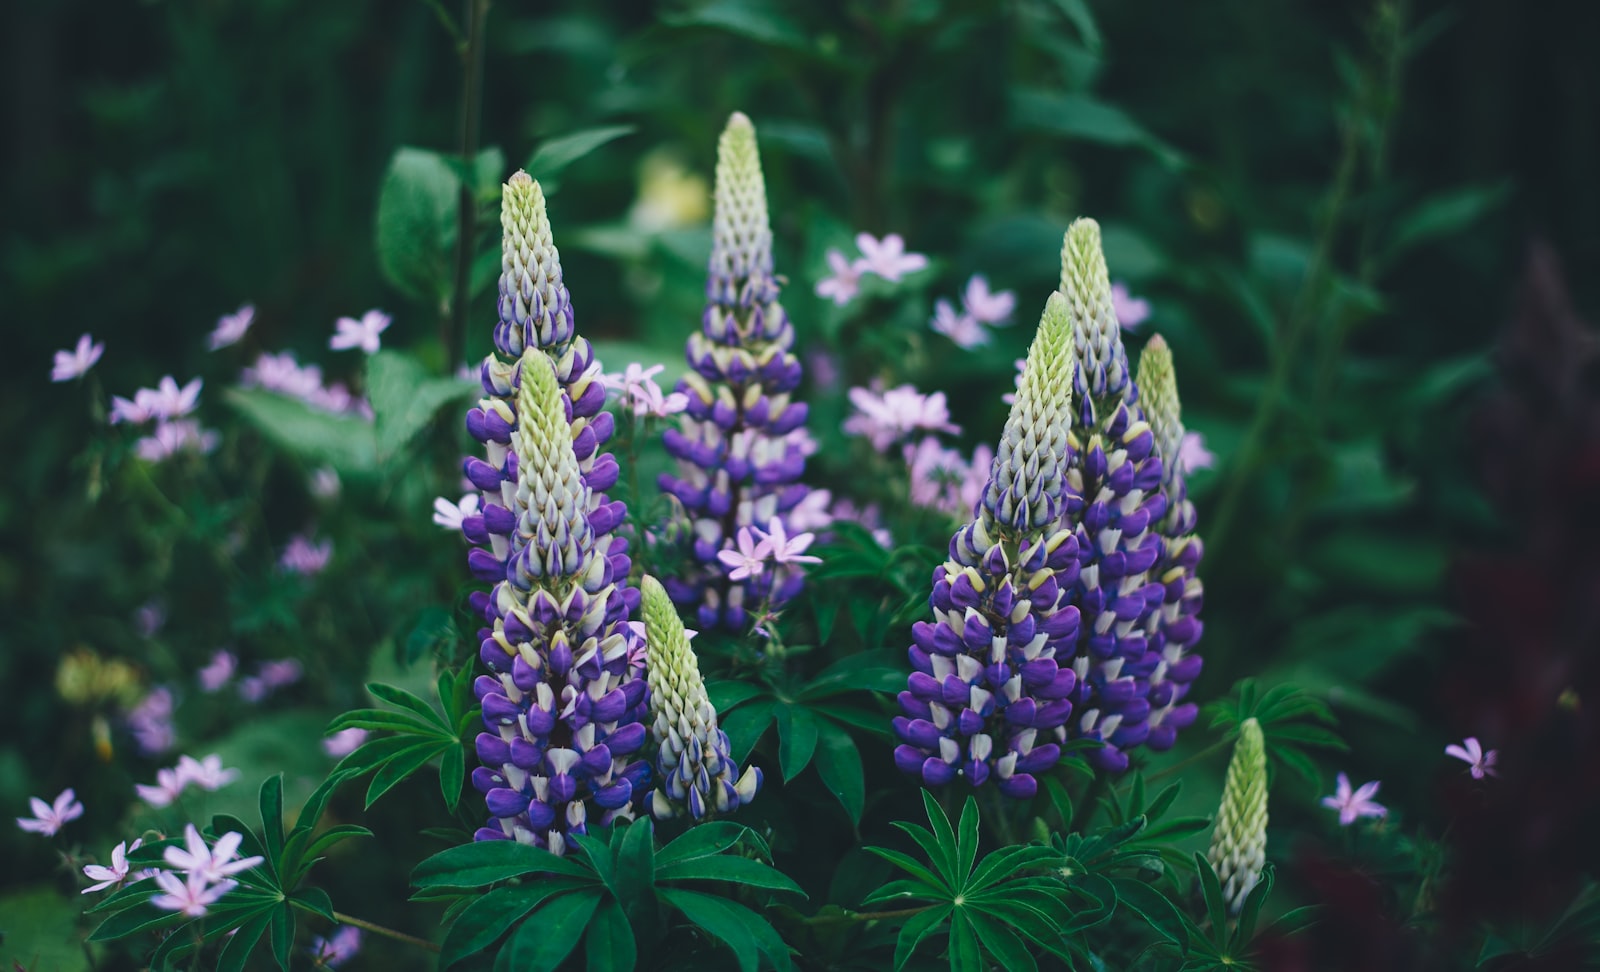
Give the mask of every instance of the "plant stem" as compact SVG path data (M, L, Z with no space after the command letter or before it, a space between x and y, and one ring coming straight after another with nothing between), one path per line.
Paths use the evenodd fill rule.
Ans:
M463 179L458 200L458 211L453 310L445 319L442 336L449 371L454 372L462 359L464 350L462 346L470 304L470 284L476 234L477 206L474 189L469 180ZM462 49L463 85L461 112L460 158L466 171L472 171L478 148L482 101L485 25L491 0L466 0L466 39Z
M436 953L440 952L440 946L432 942L336 911L332 913L338 922L360 928L364 930L416 946L425 950Z
M868 921L910 917L935 907L931 904L891 911L866 913L852 912L812 916L803 920L806 925L823 925L859 921Z
M1208 757L1225 748L1232 741L1230 737L1218 741L1203 749L1177 762L1151 774L1146 777L1147 784L1167 776L1196 762Z

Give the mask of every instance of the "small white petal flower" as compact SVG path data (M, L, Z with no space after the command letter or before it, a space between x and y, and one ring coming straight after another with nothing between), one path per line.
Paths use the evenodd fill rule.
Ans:
M862 261L851 262L839 249L830 248L825 255L833 274L819 280L815 286L815 293L820 297L831 299L836 306L845 306L855 297L859 290L860 278L865 269Z
M380 336L390 325L392 321L391 317L381 311L374 309L365 313L359 320L347 317L341 318L336 322L336 332L329 342L330 349L339 350L359 348L368 355L377 353L381 346Z
M68 822L83 816L84 806L75 798L75 792L71 787L60 793L50 805L38 797L30 797L30 807L34 814L34 818L16 818L17 825L24 831L39 833L48 836L53 836Z
M465 519L477 514L479 510L480 498L476 492L465 495L457 502L453 502L444 497L435 497L432 521L436 524L449 530L460 530Z
M104 342L94 343L90 335L85 333L80 338L72 351L60 350L55 352L51 380L55 382L62 382L81 377L99 360L105 349Z
M922 254L906 252L903 238L898 234L891 233L879 240L866 233L859 233L855 239L862 254L861 269L878 275L891 282L898 282L903 275L921 270L927 266L929 260Z
M92 881L97 882L79 893L86 894L102 890L121 883L127 878L129 867L126 855L141 846L143 840L135 839L131 845L121 841L112 851L110 866L94 865L86 865L82 872Z

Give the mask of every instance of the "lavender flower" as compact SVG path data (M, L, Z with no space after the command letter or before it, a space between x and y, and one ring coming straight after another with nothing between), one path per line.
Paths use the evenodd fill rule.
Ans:
M1379 781L1371 781L1353 790L1347 774L1341 772L1336 776L1336 794L1323 798L1322 803L1325 807L1339 811L1341 826L1349 826L1360 818L1373 817L1381 818L1387 816L1387 809L1373 800L1380 787Z
M202 690L207 693L213 693L219 690L231 680L237 669L237 657L227 650L217 650L213 655L211 661L196 673Z
M1036 775L1055 766L1061 751L1057 743L1071 714L1078 676L1068 662L1079 633L1079 609L1070 602L1078 571L1078 539L1058 522L1070 500L1063 488L1072 405L1072 321L1063 295L1052 293L1044 309L1024 376L973 520L951 539L948 561L934 571L931 601L935 621L915 623L909 655L913 672L899 700L904 715L894 720L896 765L928 785L944 784L959 776L975 787L994 780L1003 794L1025 800L1037 791Z
M19 828L25 831L38 833L47 836L54 836L67 823L82 816L84 812L83 804L75 798L75 790L68 788L60 793L51 804L37 797L30 797L30 807L34 813L34 818L15 818Z
M218 319L215 328L208 337L208 348L213 352L234 344L241 340L252 325L255 309L252 305L247 304L240 307L234 314L224 315Z
M476 738L480 765L472 774L473 784L484 795L491 818L476 839L513 839L563 853L570 834L585 834L591 820L602 825L631 818L649 780L649 764L628 759L644 745L646 730L640 719L646 696L642 646L627 624L628 602L618 582L626 577L600 549L596 537L615 523L607 507L595 507L574 447L565 398L550 357L535 345L525 345L519 367L512 376L515 406L504 463L511 476L495 508L512 522L503 534L495 532L508 553L501 578L482 603L492 626L483 630L479 657L490 672L474 683L487 731Z
M327 937L315 936L310 946L311 956L319 968L336 969L359 953L362 942L362 931L355 926L341 925Z
M213 792L239 779L240 771L236 769L224 768L219 754L211 754L198 761L187 755L180 756L176 771L180 778L192 783L209 792Z
M51 378L52 382L62 382L83 376L101 357L105 348L104 342L95 343L89 334L85 333L79 339L74 349L70 351L60 350L55 352Z
M1111 294L1116 322L1123 329L1131 331L1150 316L1150 305L1146 299L1133 297L1123 283L1117 282L1111 285Z
M314 542L305 535L294 535L280 557L280 567L287 572L308 576L318 574L327 567L332 555L332 540L325 540L319 543Z
M329 349L336 350L359 348L367 355L375 354L380 350L381 342L380 336L392 323L391 317L379 310L374 309L366 312L359 320L348 317L339 318L336 322L336 333L329 339Z
M1265 861L1267 814L1267 764L1263 733L1256 718L1247 718L1240 725L1240 733L1226 776L1224 792L1216 820L1213 838L1208 857L1216 872L1231 913L1236 914L1241 910L1245 899L1259 880Z
M940 299L935 302L935 313L930 325L932 330L947 337L954 343L965 350L986 344L990 341L990 335L976 316L967 311L957 313L949 300Z
M1195 571L1203 553L1203 544L1195 533L1197 512L1187 497L1183 445L1188 437L1183 426L1171 352L1162 336L1154 335L1140 357L1137 383L1144 392L1146 411L1162 465L1161 488L1166 500L1166 511L1155 527L1162 549L1149 578L1163 586L1162 604L1145 621L1148 654L1159 658L1148 675L1149 734L1145 744L1158 751L1172 747L1177 730L1193 722L1198 712L1195 704L1182 702L1202 666L1202 659L1193 651L1204 630L1198 616L1203 602L1203 586Z
M708 698L693 649L668 594L654 578L647 575L642 580L642 606L650 655L648 678L650 690L651 735L658 749L655 762L660 783L651 798L651 812L660 821L687 813L696 823L718 813L731 813L754 798L762 783L761 769L750 765L741 775L729 752L729 739L718 726L717 715Z
M1186 472L1195 470L1213 468L1215 461L1215 455L1205 447L1203 436L1197 432L1189 431L1184 434L1178 450L1178 460Z
M1482 779L1486 776L1499 776L1495 767L1498 755L1496 750L1484 750L1476 737L1467 737L1462 745L1451 744L1445 748L1445 754L1468 763L1471 776L1475 779Z
M176 768L164 768L157 771L156 781L155 785L135 784L135 789L140 798L153 808L162 808L175 802L186 788L190 780Z
M882 453L895 443L918 431L933 431L960 434L960 427L952 424L945 395L942 391L924 395L908 384L879 393L867 388L852 388L849 393L850 401L857 411L842 424L845 434L865 436L876 451Z
M890 282L898 282L903 275L919 271L927 267L929 261L923 254L907 252L903 238L899 234L891 233L880 240L866 233L859 233L856 237L856 243L863 257L856 264L862 272L873 273Z
M858 294L860 279L865 269L861 260L851 261L838 249L830 248L825 255L832 272L830 276L822 278L815 286L815 293L820 297L831 299L835 305L841 307L846 305Z
M746 526L740 528L736 540L736 549L726 549L718 551L717 558L727 569L730 580L739 581L760 575L771 557L771 547L764 541L757 541L754 527Z
M990 292L986 276L974 275L968 281L962 296L965 312L980 323L996 326L1007 324L1015 308L1016 300L1012 291Z
M218 882L262 864L265 860L263 856L235 859L244 836L237 832L228 832L217 838L213 847L208 845L193 823L186 825L184 836L185 847L167 847L162 854L168 867L188 874L190 878L208 882Z
M149 898L150 904L160 909L180 912L191 917L202 917L207 913L209 906L214 904L238 884L232 879L213 884L193 875L184 878L170 872L162 871L154 875L157 884L164 892Z
M126 856L128 852L138 849L142 843L142 839L135 839L130 846L127 842L121 842L112 850L110 867L95 864L87 865L82 868L84 875L95 883L79 892L83 894L100 891L122 883L128 875L129 865Z
M365 742L369 735L368 730L352 727L337 732L323 740L323 748L328 755L335 758L341 758L353 752Z
M1166 591L1151 572L1166 547L1155 528L1167 512L1162 460L1152 428L1145 418L1121 338L1097 223L1081 218L1070 226L1063 243L1061 285L1072 319L1075 408L1068 430L1068 458L1061 524L1076 533L1081 567L1073 599L1082 612L1083 634L1073 664L1078 677L1072 735L1103 741L1104 747L1089 751L1089 760L1102 769L1119 773L1129 765L1126 751L1151 736L1151 678L1163 675L1163 654L1152 649L1150 632ZM1165 726L1174 731L1193 719L1192 709L1179 707L1163 714ZM1031 364L1023 375L1026 388Z
M684 576L666 581L666 588L680 607L696 606L701 628L743 629L750 611L764 602L777 611L803 587L803 574L790 566L764 571L733 581L719 568L718 552L732 549L740 529L787 516L810 492L799 482L804 470L807 444L801 431L808 407L791 399L802 378L801 364L793 352L794 330L778 299L779 283L773 272L766 194L754 127L744 114L734 113L719 141L712 250L702 325L687 341L686 355L692 370L676 387L688 400L678 428L669 428L662 437L667 451L677 459L678 472L660 477L661 488L676 498L681 509L675 534L693 556Z
M157 755L171 750L176 744L176 730L173 723L175 701L171 691L165 687L158 687L147 694L127 715L126 720L140 751L147 755Z

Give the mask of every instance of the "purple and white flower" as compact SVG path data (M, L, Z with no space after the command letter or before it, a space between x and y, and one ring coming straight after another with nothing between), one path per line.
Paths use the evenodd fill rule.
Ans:
M1499 776L1495 766L1498 756L1497 750L1484 750L1476 737L1467 737L1461 745L1451 744L1445 748L1445 754L1468 763L1471 776L1475 779L1482 779L1486 776Z
M128 877L129 865L127 859L127 853L141 847L142 839L135 839L131 845L126 842L121 842L112 850L110 866L92 864L82 867L84 875L95 883L79 892L83 894L100 891L120 884Z
M965 312L979 323L995 326L1007 324L1014 311L1016 303L1015 294L1010 291L990 292L986 277L974 274L969 280L961 297Z
M47 836L55 836L66 823L83 816L84 805L76 799L75 792L71 787L60 793L51 804L37 797L30 797L30 807L34 814L32 818L16 818L17 826L24 831L37 833Z
M1380 781L1371 781L1354 790L1347 775L1342 772L1337 775L1335 794L1322 798L1322 806L1339 811L1339 822L1341 826L1349 826L1361 818L1381 818L1387 816L1387 809L1373 800L1380 787Z

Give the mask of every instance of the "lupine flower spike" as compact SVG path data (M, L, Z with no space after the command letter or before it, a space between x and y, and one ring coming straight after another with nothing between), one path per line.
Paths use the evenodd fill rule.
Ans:
M730 755L728 737L718 726L717 714L707 696L697 660L678 614L664 588L652 577L646 575L641 583L644 619L650 655L648 681L650 689L651 735L658 749L655 762L659 783L651 798L651 813L660 821L687 813L696 823L715 814L728 814L753 800L763 781L760 769L750 765L742 775Z
M787 518L809 493L799 481L805 466L807 405L790 400L801 379L801 365L793 351L794 331L778 299L779 282L773 271L767 203L754 126L744 114L734 113L719 141L712 250L702 327L688 339L686 355L692 370L676 387L688 399L679 427L664 432L664 446L678 461L677 475L663 474L659 483L680 505L679 533L693 560L682 577L665 579L665 587L678 605L696 608L701 629L743 630L751 612L767 601L774 611L795 596L803 585L803 575L794 566L781 566L731 579L718 560L719 552L733 550L740 530Z
M992 779L1005 795L1025 800L1037 791L1036 775L1055 766L1060 754L1059 740L1072 712L1077 676L1069 662L1079 633L1079 609L1070 602L1078 571L1078 540L1060 521L1072 499L1065 494L1062 469L1067 460L1067 429L1072 419L1072 335L1067 303L1060 294L1052 294L1043 313L1020 387L973 520L950 540L948 561L933 572L932 621L915 623L909 655L913 671L898 701L905 715L894 719L897 766L929 785L946 784L958 776L979 787Z
M1238 914L1245 899L1259 880L1265 863L1267 812L1267 766L1263 733L1256 718L1248 718L1241 723L1239 736L1228 770L1208 858L1216 871L1231 913Z
M1128 767L1127 749L1145 741L1150 734L1150 683L1162 667L1162 656L1151 648L1148 627L1163 601L1164 588L1151 574L1165 547L1155 528L1167 512L1162 463L1151 426L1146 421L1121 339L1097 222L1079 218L1063 239L1061 289L1072 314L1075 412L1068 436L1067 497L1062 524L1076 532L1081 566L1074 600L1082 609L1083 633L1074 664L1078 679L1072 735L1099 740L1106 745L1090 751L1089 759L1101 769L1119 773ZM1194 719L1192 709L1175 709L1165 714L1163 724L1174 732ZM1031 361L1024 372L1024 384L1033 366Z
M492 817L476 839L512 839L564 853L569 835L586 833L590 822L604 825L631 818L648 782L649 764L628 759L644 745L646 730L639 718L646 696L642 654L627 623L628 608L611 564L596 544L597 527L615 525L603 510L594 508L573 444L568 409L551 357L529 344L513 379L516 406L505 463L510 479L495 499L511 522L505 575L487 598L493 627L484 629L479 657L490 672L474 682L486 731L477 737L478 767L471 776Z
M1154 335L1140 356L1137 384L1144 394L1144 404L1162 466L1162 490L1166 499L1166 511L1154 527L1161 540L1161 554L1149 577L1163 587L1162 604L1145 620L1149 654L1159 657L1148 677L1149 735L1145 744L1157 751L1171 748L1178 729L1193 722L1197 712L1195 704L1182 702L1202 667L1202 658L1193 652L1204 628L1198 617L1203 600L1203 587L1195 572L1204 550L1196 532L1196 511L1186 491L1187 465L1183 445L1189 436L1182 423L1172 353L1162 336Z

